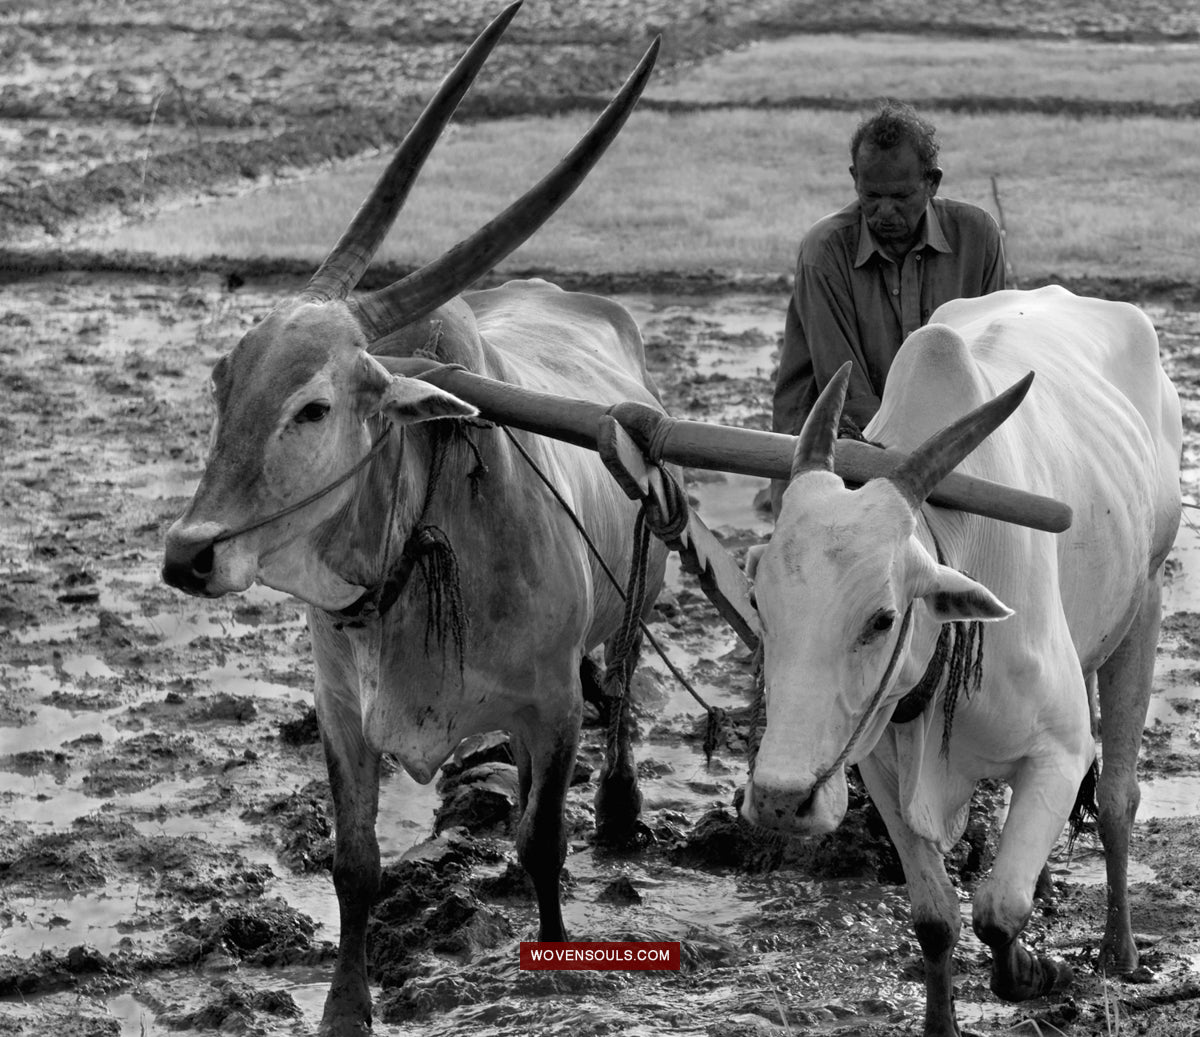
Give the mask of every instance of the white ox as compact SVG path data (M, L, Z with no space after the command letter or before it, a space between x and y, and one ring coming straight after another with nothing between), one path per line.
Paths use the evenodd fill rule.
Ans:
M822 833L837 827L846 809L845 765L857 764L902 859L926 971L926 1036L957 1035L950 960L960 929L958 901L942 858L962 833L973 788L981 778L1006 778L1013 794L992 870L973 898L973 928L993 952L992 989L1007 1000L1037 996L1068 980L1069 968L1026 950L1019 937L1031 914L1035 883L1096 753L1088 699L1098 677L1103 769L1099 781L1099 821L1107 862L1109 905L1101 959L1107 970L1127 971L1137 964L1126 896L1127 843L1139 796L1135 766L1147 707L1159 627L1162 569L1180 518L1181 419L1177 396L1161 367L1155 330L1142 312L1127 304L1080 298L1056 286L1028 292L1009 291L944 305L903 344L890 371L880 411L864 432L869 439L914 454L893 480L874 480L853 491L828 469L846 378L832 382L805 424L773 537L756 560L755 591L764 640L767 723L742 810L748 821L784 831ZM1062 499L1075 510L1072 528L1059 536L922 504L934 484L960 462L964 472ZM930 663L942 623L990 620L983 643L981 687L958 700L944 754L944 681L924 711L907 723L891 722L893 713ZM1020 398L991 399L1034 371L1026 401L1004 420Z
M473 237L402 281L365 296L350 294L397 213L421 163L515 9L514 5L481 35L415 125L346 234L299 297L280 304L216 365L212 376L218 417L206 470L187 512L168 530L163 578L188 593L212 597L245 590L256 580L307 601L316 672L316 707L334 801L336 836L334 879L341 915L340 948L321 1026L323 1034L360 1034L371 1026L364 934L381 875L376 823L381 754L392 753L418 781L427 782L463 737L495 729L510 730L519 778L518 854L536 886L542 940L565 940L558 888L566 848L561 811L576 757L589 652L612 636L623 621L623 600L563 507L572 509L623 588L629 572L636 510L594 452L541 437L460 423L474 408L423 381L400 373L419 355L538 391L608 403L634 400L660 409L634 320L616 303L530 280L458 297L460 290L528 237L580 181L618 131L649 76L656 46L575 150L531 192ZM632 822L639 800L627 739L601 779L596 814L614 839ZM648 569L648 601L653 602L665 568L665 549L655 541ZM563 498L557 501L516 447L518 442Z

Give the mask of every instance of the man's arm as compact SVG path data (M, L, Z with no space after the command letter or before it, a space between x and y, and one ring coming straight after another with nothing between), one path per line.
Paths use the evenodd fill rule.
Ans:
M990 248L991 256L991 263L985 266L983 283L979 294L984 295L1006 289L1007 266L1003 243L1003 237L998 226L993 221L994 231L994 238Z
M807 414L816 398L811 357L796 308L796 294L793 289L786 309L784 332L772 403L772 431L790 435L798 434L803 415ZM778 517L782 495L787 485L787 480L776 479L771 481L770 492L773 519Z
M772 410L772 430L783 434L798 434L801 423L817 397L811 356L802 323L797 312L796 294L794 290L788 300L779 364L774 387Z
M844 412L862 428L879 407L880 398L868 381L849 286L840 284L838 278L802 261L798 264L794 289L786 312L784 334L773 398L772 431L793 435L798 434L819 393L846 360L854 363ZM786 485L784 481L774 480L771 493L774 514L778 515L778 504Z
M807 400L803 416L807 416L819 393L847 360L853 364L843 413L862 428L879 408L882 386L876 387L870 381L865 345L860 338L858 308L864 301L854 299L852 286L836 273L814 265L805 265L798 269L794 299L799 322L808 345L813 385L812 397Z

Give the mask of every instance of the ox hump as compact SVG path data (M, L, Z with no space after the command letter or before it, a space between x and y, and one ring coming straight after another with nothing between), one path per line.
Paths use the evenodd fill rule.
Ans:
M865 430L868 439L876 439L890 446L911 450L946 425L986 402L992 395L964 338L958 331L944 324L930 324L918 329L908 336L893 362L888 374L880 409Z

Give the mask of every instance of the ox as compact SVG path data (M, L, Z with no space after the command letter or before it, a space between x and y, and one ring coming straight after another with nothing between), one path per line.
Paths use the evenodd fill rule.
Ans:
M1098 785L1099 823L1106 858L1109 900L1101 963L1108 971L1129 971L1137 962L1126 896L1127 845L1138 800L1136 760L1149 697L1160 618L1162 569L1180 518L1181 417L1177 395L1161 368L1155 331L1141 311L1127 304L1080 298L1056 286L947 303L905 341L890 370L880 411L865 430L868 439L912 453L896 474L851 491L830 468L849 364L827 388L801 431L774 535L754 560L755 594L763 631L767 723L742 808L749 822L787 832L824 833L838 826L848 803L844 766L856 763L901 856L925 967L927 1037L959 1034L953 1008L952 955L960 930L959 903L942 858L964 831L972 790L981 778L1003 778L1012 788L993 868L974 896L972 927L993 953L991 989L1014 1001L1045 994L1071 977L1067 966L1028 951L1019 938L1031 914L1035 884L1095 757L1094 698L1098 688L1103 766ZM1074 525L1059 536L925 505L931 487L959 463L964 472L1056 496L1074 508ZM977 687L955 697L947 680L923 680L945 625L1000 621L988 627ZM918 685L933 696L924 706L908 697Z
M628 578L636 510L594 452L545 438L464 422L476 409L410 374L415 357L426 357L537 391L610 403L633 400L661 409L634 320L616 303L531 280L460 296L463 289L526 239L577 186L620 129L650 74L657 42L583 139L545 179L479 232L406 278L370 294L350 295L400 208L425 157L516 9L513 4L478 38L429 103L340 241L300 295L279 305L216 364L212 377L217 416L209 458L192 502L167 533L163 579L186 593L211 597L242 591L257 581L305 600L315 660L315 703L334 803L336 842L333 876L340 907L339 951L321 1025L324 1034L362 1033L371 1025L364 934L381 873L376 823L381 754L392 753L416 780L427 783L464 736L495 729L510 730L519 778L518 855L536 887L541 940L565 940L558 888L565 850L562 808L574 765L590 656L622 626L623 596L604 574L605 563L621 584ZM598 823L635 817L639 799L627 743L609 764L597 795ZM665 567L665 549L656 541L649 560L647 601L653 602ZM600 557L591 553L563 505L578 515ZM562 498L557 500L527 463L531 459Z

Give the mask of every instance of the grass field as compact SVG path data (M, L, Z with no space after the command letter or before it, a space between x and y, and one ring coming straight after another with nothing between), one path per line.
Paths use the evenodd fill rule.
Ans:
M679 70L650 84L648 98L697 102L779 100L795 97L861 98L892 94L916 102L955 96L1027 98L1045 97L1179 105L1200 100L1200 45L1172 43L1118 45L1080 41L973 39L873 33L806 35L759 42L750 47L720 55L696 68Z
M847 142L856 114L796 109L736 108L679 113L639 110L582 189L538 235L500 267L606 271L715 269L725 273L776 274L790 270L798 237L812 221L850 200ZM1004 221L1011 265L1017 277L1154 276L1189 280L1200 260L1200 217L1193 203L1200 135L1194 120L1100 116L1084 119L1028 113L973 115L938 110L933 102L923 108L940 128L945 194L979 204ZM345 225L381 167L379 156L236 197L167 212L81 244L196 258L212 255L320 259ZM590 118L578 115L544 119L525 118L456 127L441 141L381 257L405 264L426 261L482 223L533 183L583 132ZM1095 48L1062 45L1093 77L1073 80L1089 97L1108 96L1117 80L1129 91L1134 67L1144 70L1147 47L1110 47L1113 65L1106 73ZM694 70L671 87L673 91L741 97L731 64L745 62L746 76L763 74L785 95L791 87L745 53ZM880 84L903 71L902 48L884 63L877 37L839 39L828 51L827 84L856 52L859 66L880 59ZM1013 83L1031 81L1034 68L1046 67L1046 45L999 44ZM1184 63L1171 63L1146 90L1159 97L1196 86ZM959 42L942 53L950 64L969 62L975 50L999 45ZM811 53L820 41L805 36L786 45Z

